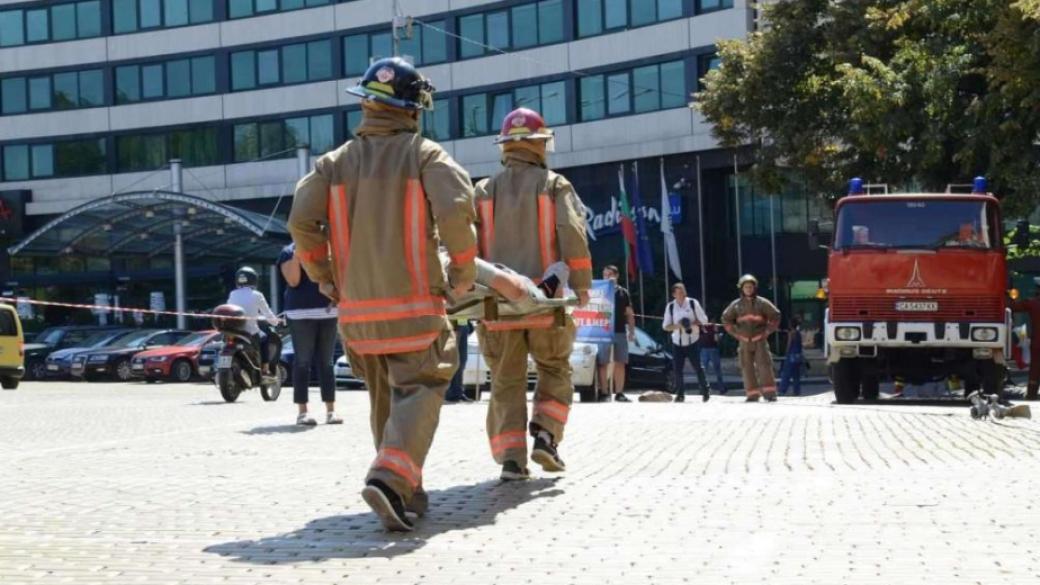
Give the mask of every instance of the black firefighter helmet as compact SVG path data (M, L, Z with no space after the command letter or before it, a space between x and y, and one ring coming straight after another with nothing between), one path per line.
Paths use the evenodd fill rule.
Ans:
M415 67L400 57L381 59L371 64L357 86L349 88L347 92L365 99L380 102L394 107L412 110L430 109L432 105L432 97L435 89L431 83L419 73Z

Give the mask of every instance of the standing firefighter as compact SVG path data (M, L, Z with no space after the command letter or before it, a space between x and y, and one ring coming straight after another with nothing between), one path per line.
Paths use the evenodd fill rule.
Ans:
M1029 345L1029 365L1026 400L1037 400L1040 387L1040 340L1036 339L1040 331L1040 286L1037 287L1034 298L1025 300L1011 300L1010 305L1013 311L1028 314L1031 339ZM1040 278L1036 284L1040 285Z
M338 304L340 330L353 369L367 384L371 405L371 424L377 455L368 472L362 496L389 530L406 531L413 527L404 510L424 513L426 497L422 489L422 469L436 429L443 397L459 361L455 339L445 313L445 293L470 290L475 277L476 239L473 226L473 189L467 173L437 144L419 136L418 115L431 104L433 88L410 64L396 57L375 62L351 93L362 97L363 119L354 139L318 160L313 171L298 183L289 225L306 272ZM448 250L451 260L446 276L437 255L440 245Z
M771 302L757 295L758 280L749 274L739 278L738 287L741 292L741 297L732 302L722 315L722 322L727 332L739 341L739 361L748 402L757 402L762 395L768 401L776 401L776 382L774 377L772 360L767 341L768 336L777 330L780 322L780 312Z
M481 257L508 266L538 283L550 266L563 260L569 269L569 285L578 295L583 306L587 301L593 272L585 233L584 206L567 179L547 168L546 152L551 150L553 135L538 113L522 107L505 116L497 142L502 147L504 169L495 176L478 183L476 193ZM487 430L493 457L502 467L502 480L527 479L527 432L534 437L531 458L547 471L565 471L565 466L557 452L574 394L569 359L577 330L569 316L559 328L553 315L542 315L514 321L488 321L478 328L482 349L492 372L492 391L487 419ZM531 420L528 426L526 398L528 354L532 356L539 372Z

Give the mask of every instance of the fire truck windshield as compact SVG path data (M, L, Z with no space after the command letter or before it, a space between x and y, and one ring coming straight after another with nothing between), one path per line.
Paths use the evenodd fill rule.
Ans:
M871 199L864 197L862 201L848 202L841 206L836 223L834 246L835 250L862 249L944 249L948 248L991 249L998 240L997 214L985 202L941 199L907 199L889 200Z

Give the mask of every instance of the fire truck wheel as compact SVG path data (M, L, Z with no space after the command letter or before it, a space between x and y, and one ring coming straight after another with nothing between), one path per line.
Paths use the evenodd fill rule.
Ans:
M862 378L861 383L861 393L863 400L872 401L879 399L879 379L876 373L870 374L865 373Z
M859 365L856 359L841 359L832 366L833 369L832 376L836 401L839 404L850 404L856 401L859 396L860 390L860 378Z

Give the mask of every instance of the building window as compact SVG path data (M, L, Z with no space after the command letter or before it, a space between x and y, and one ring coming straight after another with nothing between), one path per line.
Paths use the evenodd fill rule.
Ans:
M293 157L297 146L308 146L313 155L323 154L335 147L333 114L325 114L306 117L295 117L286 119L236 124L233 129L234 162L251 162L266 159Z
M116 67L115 72L115 104L123 104L141 101L187 97L214 93L216 89L215 70L215 58L211 56L203 56L145 65L131 65Z
M69 177L103 173L106 172L105 139L89 139L87 140L65 141L51 144L9 145L3 147L3 180L10 181L49 178Z
M61 41L101 36L101 19L100 0L91 0L83 2L60 4L55 6L30 9L9 10L0 12L0 47L15 46L30 43Z
M632 27L638 27L683 17L683 0L577 0L577 21L579 37L587 37Z
M180 159L186 167L220 164L216 127L178 130L167 133L116 136L117 172L133 172L159 169L175 158Z
M143 30L177 27L214 21L214 0L113 0L113 34L131 33Z
M628 71L583 77L580 81L580 97L579 108L582 121L598 120L605 117L647 112L686 106L687 98L685 79L685 68L683 60L634 68Z
M721 61L717 54L710 54L698 56L697 62L698 64L698 90L703 90L703 78L712 70L716 69L721 65Z
M331 4L335 0L228 0L228 16L233 19L265 14L280 11L288 11Z
M29 78L11 78L0 80L0 114L13 114L60 109L70 109L103 105L103 86L101 69L77 72L69 72Z
M701 14L731 8L733 7L733 0L696 0L695 9L697 14Z
M464 96L461 101L462 137L479 136L498 132L502 121L509 112L518 107L526 107L539 112L549 126L566 124L566 112L567 98L565 82L559 81L530 86L525 86L499 92L477 94Z
M232 91L250 90L258 87L299 83L332 78L331 40L320 40L264 50L235 52L231 56L231 65Z
M356 135L354 133L361 124L362 120L362 111L358 109L347 111L345 119L346 125L346 130L345 134L348 138L352 138Z
M421 129L423 136L436 141L444 141L450 139L450 128L449 101L446 99L434 100L433 109L427 109L422 111Z
M520 49L564 41L564 13L562 0L544 0L542 1L491 12L467 15L458 18L459 53L462 58L478 57L512 49Z
M348 36L343 41L345 71L348 76L363 75L371 63L379 59L393 56L393 37L391 31L382 31ZM447 58L447 37L442 31L446 25L444 21L434 21L429 23L432 28L422 25L417 25L412 28L412 36L408 39L400 39L399 54L410 58L415 65L426 65L444 62Z

